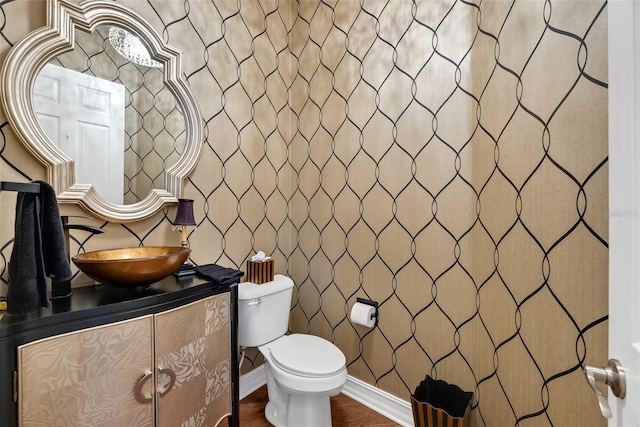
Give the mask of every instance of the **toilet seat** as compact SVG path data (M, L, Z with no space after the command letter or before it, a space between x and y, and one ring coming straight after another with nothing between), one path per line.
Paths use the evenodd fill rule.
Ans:
M294 334L282 336L271 342L257 348L265 358L266 368L277 384L286 392L295 394L308 393L333 396L339 393L347 380L346 358L338 348L327 340L315 336L302 334ZM279 356L279 362L275 358Z
M269 347L272 362L282 370L291 374L305 377L318 378L322 378L335 375L344 370L346 361L344 354L332 343L322 338L316 336L303 334L292 334L280 338L272 343Z

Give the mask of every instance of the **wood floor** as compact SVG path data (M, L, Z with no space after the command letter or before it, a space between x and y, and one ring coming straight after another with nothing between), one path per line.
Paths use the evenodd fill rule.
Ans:
M331 398L332 418L333 427L394 427L399 425L365 406L342 394ZM240 401L240 427L267 427L271 426L265 418L264 413L264 409L268 400L266 386L263 386Z

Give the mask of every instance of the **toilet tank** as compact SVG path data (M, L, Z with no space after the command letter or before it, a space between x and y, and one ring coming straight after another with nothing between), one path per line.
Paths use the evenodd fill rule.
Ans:
M242 282L238 284L238 341L240 347L256 347L277 339L286 333L288 328L293 288L293 280L285 275L275 275L274 280L260 285L249 282Z

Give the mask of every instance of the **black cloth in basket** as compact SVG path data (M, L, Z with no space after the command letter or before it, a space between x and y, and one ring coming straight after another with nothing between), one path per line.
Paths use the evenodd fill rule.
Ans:
M419 427L465 427L469 425L470 409L471 400L473 396L473 392L466 392L455 385L449 384L441 380L434 380L428 375L416 389L414 393L411 397L415 425Z

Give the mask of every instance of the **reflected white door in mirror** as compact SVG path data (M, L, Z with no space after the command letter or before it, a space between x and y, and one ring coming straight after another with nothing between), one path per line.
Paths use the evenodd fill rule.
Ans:
M54 145L74 159L76 179L80 182L91 183L99 194L109 202L123 205L124 157L124 103L125 91L123 85L50 64L46 64L37 76L34 88L33 99L34 110L43 129Z
M9 51L1 71L2 104L15 134L30 153L46 167L47 179L55 190L60 203L78 204L95 217L114 222L136 221L153 215L168 203L176 203L182 194L184 180L196 165L202 149L203 123L195 100L182 76L180 53L166 44L152 26L134 11L114 1L92 0L75 3L69 0L49 0L47 4L47 25L30 33ZM103 90L94 90L91 83L78 83L75 90L82 95L73 102L92 111L92 118L83 117L80 126L75 121L76 132L66 128L65 119L52 115L54 90L40 83L45 65L51 62L66 68L67 63L75 61L78 56L72 54L75 42L85 38L84 33L105 32L98 28L121 28L136 36L148 51L152 59L163 67L152 69L164 76L164 88L174 96L168 102L175 127L161 132L146 129L141 133L129 119L130 82L117 81L103 75L100 70L74 67L76 72L124 85L124 95L113 93L105 97L95 96ZM137 155L142 151L128 150L133 144L155 144L161 133L172 135L171 162L162 162L164 168L147 169L152 162ZM147 168L138 175L152 177L141 192L147 196L127 197L127 188L133 185L127 177L131 162L127 160L127 151L132 151L140 164ZM148 67L132 63L127 58L116 59L117 64L99 65L103 68L113 66L121 70L125 67L141 69L141 73L150 72ZM116 118L114 123L107 124L98 110L106 108L107 103L112 111L106 115L118 114L114 109L123 109L126 121ZM99 147L110 153L107 167L98 167L96 162L103 166L106 157L84 156ZM88 170L101 170L101 178L88 177L84 174ZM113 192L103 185L104 180L115 184ZM59 98L55 102L73 105ZM115 160L124 153L124 160Z

